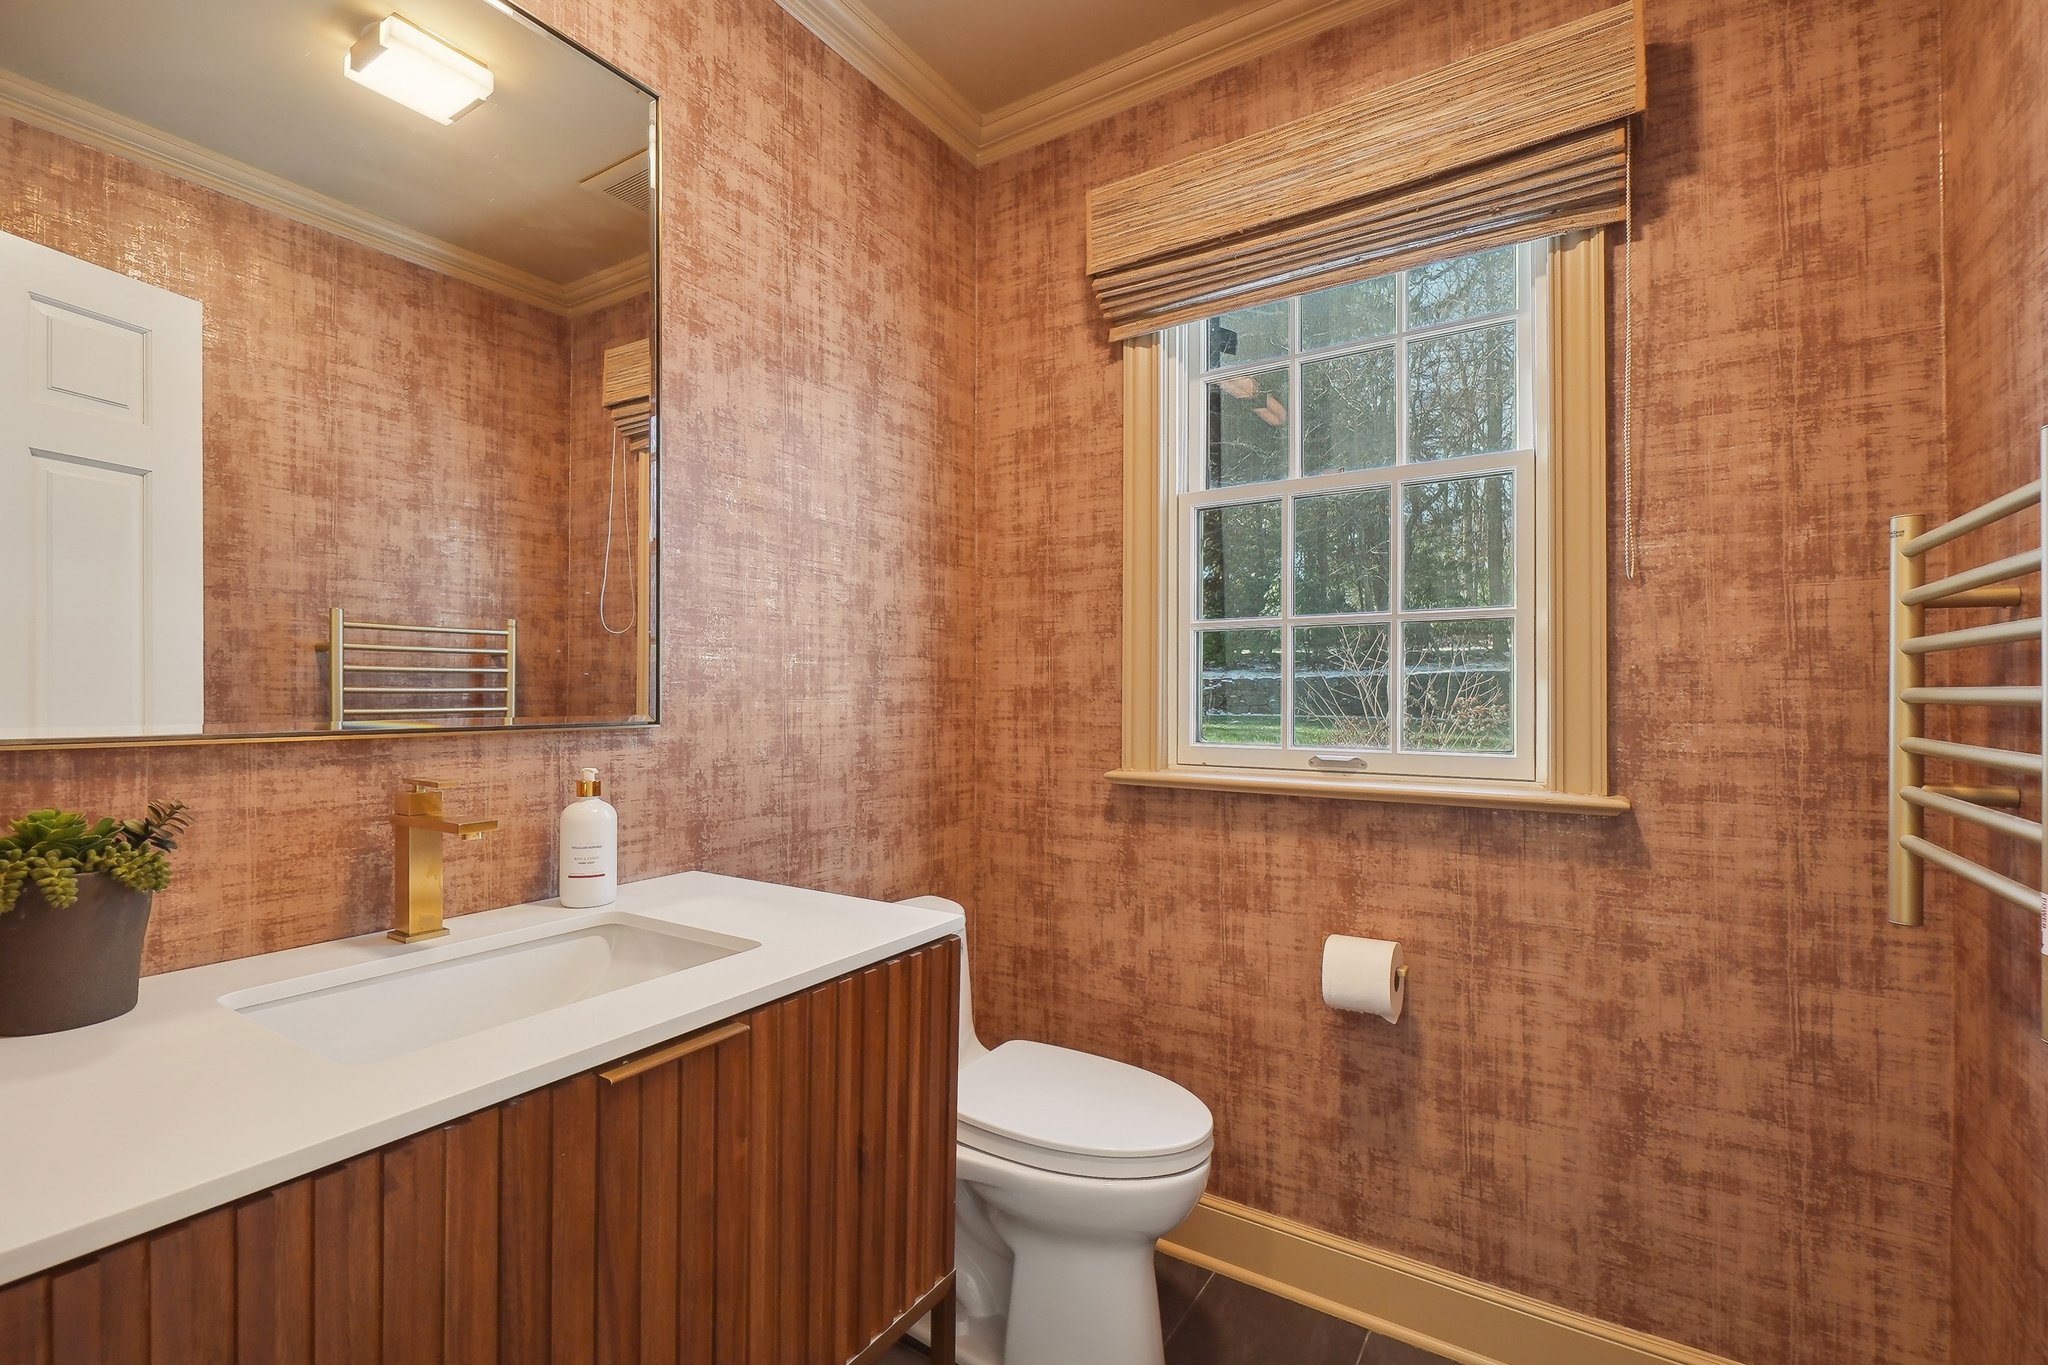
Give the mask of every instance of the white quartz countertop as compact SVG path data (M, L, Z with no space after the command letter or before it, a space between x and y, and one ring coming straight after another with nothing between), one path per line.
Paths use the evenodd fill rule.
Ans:
M136 1010L116 1020L60 1034L0 1039L0 1283L6 1283L443 1123L962 930L958 915L695 872L626 884L605 912L569 911L550 901L451 918L448 937L402 946L378 933L145 978ZM384 1060L358 1064L328 1060L221 1004L221 997L317 973L381 963L597 913L636 915L757 942L759 947Z

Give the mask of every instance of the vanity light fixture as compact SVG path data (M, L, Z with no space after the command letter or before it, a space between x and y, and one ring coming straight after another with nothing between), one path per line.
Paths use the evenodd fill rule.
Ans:
M446 126L479 106L495 89L491 69L395 13L368 26L346 56L345 73L348 78Z

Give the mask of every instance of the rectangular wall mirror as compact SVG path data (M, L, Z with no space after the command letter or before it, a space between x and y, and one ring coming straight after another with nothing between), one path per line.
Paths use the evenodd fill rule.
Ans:
M0 368L0 576L13 603L0 642L0 746L654 723L658 701L655 148L652 92L496 0L294 0L67 0L0 7Z

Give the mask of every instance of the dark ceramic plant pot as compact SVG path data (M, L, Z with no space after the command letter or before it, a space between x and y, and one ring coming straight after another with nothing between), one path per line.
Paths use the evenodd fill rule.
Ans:
M24 887L13 909L0 913L0 1037L64 1032L128 1013L137 1003L142 949L153 897L126 888L103 873L80 876L78 901L66 908L52 907L33 883Z

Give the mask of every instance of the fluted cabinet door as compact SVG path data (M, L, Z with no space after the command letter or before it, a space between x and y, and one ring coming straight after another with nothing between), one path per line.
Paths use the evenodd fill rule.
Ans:
M704 1365L743 1358L749 1205L749 1143L744 1099L751 1092L754 1039L751 1021L724 1026L600 1073L596 1096L594 1242L594 1341L584 1358L605 1365Z
M523 1365L830 1365L856 1360L935 1302L951 1271L957 941L949 939L263 1192L0 1289L0 1362L11 1365L197 1365L286 1362L320 1365Z
M942 1290L952 1270L954 1158L953 1110L957 1064L958 940L947 939L776 1003L752 1014L755 1090L750 1127L757 1148L753 1227L769 1233L756 1242L750 1277L750 1365L813 1365L854 1360Z

